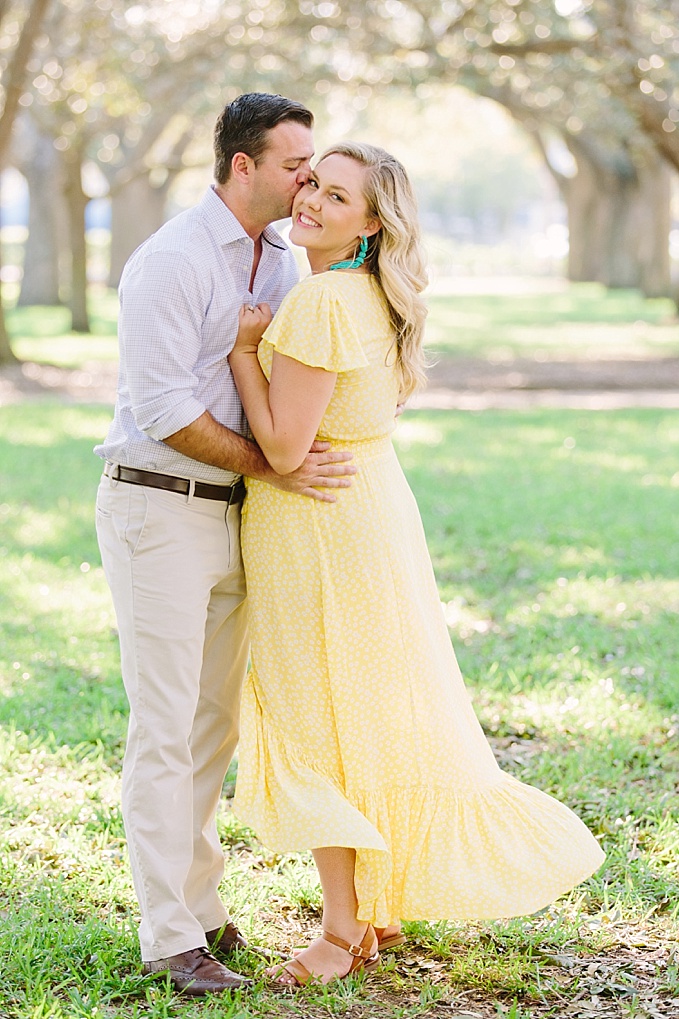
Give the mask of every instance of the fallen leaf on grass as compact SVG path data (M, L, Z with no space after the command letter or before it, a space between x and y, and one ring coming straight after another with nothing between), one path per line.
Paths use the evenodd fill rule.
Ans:
M399 972L408 974L414 971L442 971L445 967L445 963L429 959L405 959L400 965L396 967Z
M572 970L581 963L576 957L562 954L551 954L540 952L540 957L546 962L551 963L567 970Z

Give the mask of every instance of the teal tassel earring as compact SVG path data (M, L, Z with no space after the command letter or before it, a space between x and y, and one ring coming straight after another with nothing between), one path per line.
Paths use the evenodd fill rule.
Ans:
M362 235L358 255L352 260L346 260L331 265L330 270L359 268L364 263L368 248L368 239L366 235Z

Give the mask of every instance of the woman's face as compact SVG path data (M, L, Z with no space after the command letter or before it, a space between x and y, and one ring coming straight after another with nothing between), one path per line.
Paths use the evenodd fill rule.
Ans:
M364 193L366 169L352 158L334 152L318 163L309 180L298 193L293 204L290 238L292 242L306 248L313 268L318 266L327 268L330 264L353 256L363 234L370 236L379 229L379 221L370 217Z

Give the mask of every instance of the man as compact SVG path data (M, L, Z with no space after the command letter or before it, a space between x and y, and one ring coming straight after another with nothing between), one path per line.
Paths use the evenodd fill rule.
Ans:
M168 972L175 987L196 995L240 986L248 982L218 961L207 946L223 953L245 943L217 895L224 862L214 821L222 784L237 742L240 691L247 663L245 584L239 546L240 505L244 495L243 475L259 478L297 494L333 502L332 488L350 485L348 456L317 445L294 475L277 476L252 442L226 359L236 336L241 305L267 302L274 312L297 278L294 258L270 224L289 215L295 194L309 177L313 116L305 107L279 96L247 93L226 107L215 126L215 183L198 205L167 223L129 258L121 282L119 390L114 419L105 442L94 451L107 461L97 497L97 530L105 572L112 592L120 635L122 672L130 707L128 741L123 769L123 812L134 881L141 911L140 944L146 972Z

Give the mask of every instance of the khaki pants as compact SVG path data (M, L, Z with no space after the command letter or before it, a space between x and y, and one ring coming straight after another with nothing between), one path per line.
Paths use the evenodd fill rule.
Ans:
M240 548L240 507L102 478L97 497L97 531L104 569L112 594L119 627L123 679L130 706L128 739L123 768L123 813L135 887L141 910L140 938L142 958L149 962L205 945L204 932L220 927L229 917L217 893L224 862L216 829L215 817L223 780L237 743L241 687L247 666L246 593Z

